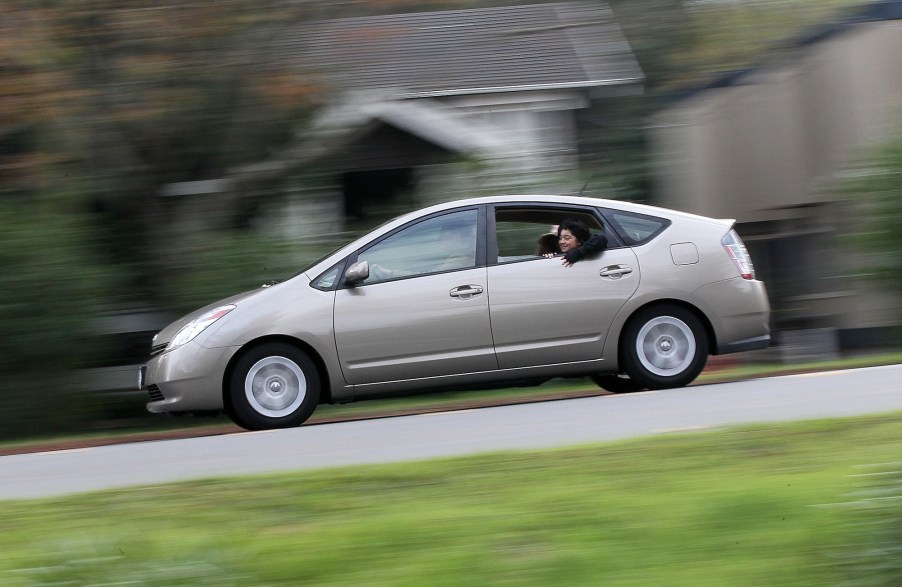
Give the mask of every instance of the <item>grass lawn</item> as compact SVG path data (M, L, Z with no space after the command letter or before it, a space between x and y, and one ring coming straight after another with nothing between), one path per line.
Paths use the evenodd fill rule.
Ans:
M902 491L898 485L877 499L861 497L887 476L869 474L897 467L902 451L902 414L736 428L712 432L674 435L551 451L515 452L414 463L194 482L35 501L0 501L0 585L220 585L623 585L826 585L848 580L862 585L868 563L898 560L873 549L888 526L902 526ZM902 577L897 563L873 578L886 586Z

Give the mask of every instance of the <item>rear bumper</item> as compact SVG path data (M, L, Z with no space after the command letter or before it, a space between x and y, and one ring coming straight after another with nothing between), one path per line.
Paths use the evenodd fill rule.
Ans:
M724 354L766 348L770 341L770 307L764 282L737 277L732 279L709 284L695 292L693 302L708 316L715 335L714 354Z

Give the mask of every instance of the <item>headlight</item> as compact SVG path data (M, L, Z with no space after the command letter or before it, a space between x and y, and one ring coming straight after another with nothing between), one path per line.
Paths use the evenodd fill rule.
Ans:
M225 305L213 309L193 320L180 329L169 343L166 349L167 352L175 349L191 341L206 328L236 308L236 305Z

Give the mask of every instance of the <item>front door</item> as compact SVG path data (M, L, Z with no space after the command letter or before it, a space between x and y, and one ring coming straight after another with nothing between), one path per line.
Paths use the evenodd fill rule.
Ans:
M436 216L410 224L358 253L355 260L368 262L370 275L362 284L337 290L334 313L335 338L344 376L348 384L361 385L484 371L497 368L489 319L486 271L484 264L484 247L478 246L479 209L474 207Z

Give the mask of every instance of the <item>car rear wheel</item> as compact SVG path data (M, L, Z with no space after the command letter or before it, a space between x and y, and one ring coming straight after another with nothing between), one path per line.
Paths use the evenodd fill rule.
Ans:
M235 365L229 385L230 415L237 424L249 430L295 427L301 424L312 414L318 403L320 392L320 378L316 366L309 356L293 346L282 343L270 343L254 348L241 357Z
M708 353L708 337L704 326L696 314L685 308L670 304L663 304L644 309L631 319L624 331L622 342L623 369L637 385L651 389L682 387L693 381L705 366Z
M639 391L644 388L628 377L616 374L597 374L591 377L595 383L603 389L612 393L629 393Z

